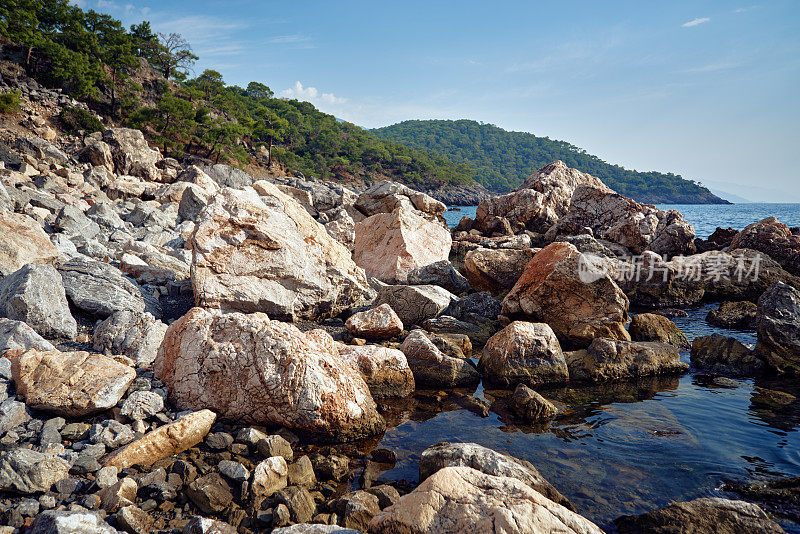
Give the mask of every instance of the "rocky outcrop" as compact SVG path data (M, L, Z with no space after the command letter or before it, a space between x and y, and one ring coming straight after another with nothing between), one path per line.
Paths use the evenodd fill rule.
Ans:
M628 341L630 337L624 326L627 320L628 299L607 273L600 271L588 271L582 261L583 257L572 244L556 242L539 251L530 261L521 277L503 301L502 313L507 316L523 318L535 322L547 322L559 338L575 345L586 346L596 337L606 337Z
M477 227L482 227L490 217L501 217L522 225L532 231L544 233L562 217L567 214L576 188L581 185L607 193L614 192L595 177L570 168L560 161L555 161L536 171L513 193L484 200L478 205L475 223Z
M399 207L389 213L378 213L367 218L355 225L355 239L353 247L353 260L370 276L391 284L408 282L408 274L417 268L448 259L452 242L450 233L442 224L430 220L414 209Z
M571 380L598 382L613 380L632 379L647 376L672 374L685 372L690 367L681 361L678 349L674 346L662 343L621 341L605 338L596 338L587 349L565 354Z
M512 289L521 276L530 260L538 250L531 249L493 249L479 248L466 254L463 264L464 273L470 284L477 291L486 291L496 295L501 295Z
M70 312L61 277L56 269L52 265L31 263L0 280L0 316L26 323L42 336L52 339L65 339L74 340L77 333L77 324Z
M464 532L487 533L502 531L509 534L562 532L566 534L601 534L601 530L594 524L564 507L551 501L519 480L513 478L492 476L468 467L447 467L440 470L420 484L413 492L400 498L396 504L375 516L369 526L369 533L374 534L389 532L412 532L422 534L452 534Z
M559 384L567 381L569 375L566 362L559 343L553 330L546 324L514 321L487 341L480 360L480 366L490 381L512 387L518 384L523 383L533 387L548 384Z
M720 303L718 309L709 311L706 317L706 319L710 324L724 328L754 330L756 329L758 307L755 303L748 301L743 301L735 302L728 301Z
M635 314L630 323L629 330L631 337L634 341L657 342L670 344L680 348L688 348L689 344L685 334L681 331L675 323L668 318L658 314L648 313Z
M200 216L196 229L189 242L193 252L192 281L197 305L226 311L265 312L274 318L291 320L335 315L369 295L370 291L364 271L353 262L348 249L329 235L296 201L274 188L266 195L259 196L251 189L241 191L225 188L216 195Z
M767 534L781 534L785 531L776 523L756 504L720 498L701 498L690 501L674 503L664 508L637 516L623 516L614 521L620 534L636 534L663 533L686 534L704 532L713 532L717 534L738 534L744 532Z
M746 346L734 338L724 336L716 333L709 336L698 337L693 340L691 350L691 362L697 368L723 374L735 376L758 376L766 370L766 363Z
M201 442L208 433L216 418L216 414L205 409L185 415L177 421L161 427L128 444L103 460L104 466L113 466L121 470L135 465L148 466L162 459L180 453Z
M139 313L126 310L116 312L107 319L96 325L92 338L95 350L108 355L124 355L132 359L139 366L148 366L154 361L159 347L165 335L167 326L148 313Z
M786 224L781 223L776 217L769 217L747 226L732 239L728 250L745 249L750 249L765 253L780 264L785 270L795 275L800 275L800 235L794 235Z
M159 179L161 174L156 165L162 157L159 151L149 147L141 131L127 128L115 128L104 131L102 140L109 145L117 174L135 176L153 180Z
M397 349L372 345L356 346L339 344L339 355L357 371L364 379L371 393L376 398L391 397L403 397L413 393L415 386L414 376L410 368L406 357L403 352Z
M652 205L642 204L614 192L601 190L595 187L580 185L575 190L568 213L558 221L556 225L547 232L548 237L554 238L558 235L574 235L585 233L587 227L591 229L595 237L607 240L625 247L635 254L639 254L646 250L651 250L661 255L671 256L693 254L695 250L694 244L695 234L692 226L675 210L663 211Z
M530 462L513 457L474 443L453 443L443 442L429 447L423 451L419 461L419 480L423 481L442 469L448 467L469 467L489 475L500 477L510 477L518 480L549 499L569 509L573 509L572 504L553 486L548 482Z
M800 373L800 291L783 283L779 282L773 286L762 295L758 302L758 311L757 324L758 340L756 348L756 352L768 362L770 366L781 372L796 374Z
M40 225L32 218L26 215L14 213L7 211L0 211L0 261L0 276L6 276L18 270L29 263L54 263L58 257L58 251Z
M446 354L429 339L422 330L414 330L406 338L400 348L407 358L408 364L414 375L415 382L418 386L439 387L455 387L476 383L480 380L480 376L469 360L454 357Z
M446 290L440 287L431 285L420 285L416 286L404 285L389 285L381 288L374 302L375 307L387 304L395 311L405 327L422 324L425 320L436 317L444 311L456 297Z
M403 324L401 320L391 307L387 304L382 304L372 309L357 313L348 318L345 324L346 328L353 336L368 339L389 339L398 335L403 331Z
M355 202L355 208L368 217L381 213L391 213L400 207L409 210L416 210L425 214L430 218L436 219L442 215L446 208L444 204L425 194L414 190L402 184L395 182L379 182L360 194Z
M171 400L182 409L212 409L222 419L263 424L283 425L296 431L327 439L344 440L368 436L384 430L384 422L377 412L375 404L363 379L351 366L344 363L331 336L320 330L303 333L292 325L271 320L264 314L219 313L195 308L170 326L154 363L155 373L168 387Z
M83 352L73 352L41 351L32 349L18 355L10 355L12 372L18 393L29 407L68 417L81 417L114 407L137 375L134 369L105 356Z

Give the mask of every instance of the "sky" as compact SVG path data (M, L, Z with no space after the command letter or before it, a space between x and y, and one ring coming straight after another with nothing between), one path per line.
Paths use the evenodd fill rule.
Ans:
M309 101L324 111L369 129L411 119L471 119L570 142L607 161L635 169L674 172L724 192L759 201L800 201L800 0L746 2L728 1L494 1L316 1L80 0L79 5L112 14L128 24L149 19L156 31L181 33L200 57L195 71L212 68L221 72L229 84L265 83L279 95Z

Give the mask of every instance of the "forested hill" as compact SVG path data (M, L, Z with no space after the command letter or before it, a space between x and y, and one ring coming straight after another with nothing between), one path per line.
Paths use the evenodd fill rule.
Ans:
M505 192L519 185L536 170L555 160L561 160L569 166L598 177L619 193L647 203L683 203L700 204L727 203L696 182L671 173L645 172L630 170L606 162L569 143L527 133L507 131L499 127L470 120L411 120L371 131L376 135L416 149L424 149L475 169L474 179L492 191Z

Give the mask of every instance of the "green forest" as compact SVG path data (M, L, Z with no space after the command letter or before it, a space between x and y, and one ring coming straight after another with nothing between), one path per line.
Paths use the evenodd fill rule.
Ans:
M284 165L290 173L329 179L370 181L391 179L422 187L472 183L473 170L435 154L376 137L364 129L321 112L308 102L276 98L269 86L255 80L244 87L226 84L221 73L209 69L193 77L193 66L198 58L180 34L155 34L147 21L127 27L111 16L78 7L67 0L4 0L0 5L0 35L8 40L3 48L20 47L19 57L28 75L50 87L59 87L90 105L92 109L122 125L139 128L169 156L195 155L241 165L259 155L258 146L271 147L269 159ZM90 131L103 125L79 110L68 110L62 119L68 129ZM143 62L162 75L160 80L145 85L140 75Z
M598 177L616 191L640 201L652 203L713 203L721 201L698 183L671 173L641 172L610 164L569 143L527 133L507 131L499 127L470 120L411 120L371 131L376 135L418 149L431 151L475 169L474 179L489 189L498 192L506 192L518 186L536 170L555 160L561 160L569 166Z

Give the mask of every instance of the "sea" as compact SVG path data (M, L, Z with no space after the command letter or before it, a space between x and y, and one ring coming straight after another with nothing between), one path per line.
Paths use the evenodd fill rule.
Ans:
M501 411L479 409L464 400L473 397L490 405L507 393L478 386L469 390L446 391L419 391L399 406L380 445L398 452L397 466L383 473L380 479L417 481L419 457L425 448L442 441L475 442L531 462L559 491L573 502L577 511L610 532L616 531L612 521L621 515L640 514L680 501L709 496L738 498L724 489L725 482L764 480L787 476L800 476L800 400L781 407L764 401L772 390L800 397L800 381L785 379L716 379L694 369L685 375L591 387L543 389L539 393L566 406L569 414L544 425L524 426ZM739 228L773 214L791 226L800 226L800 204L666 205L682 212L695 226L698 237L707 237L717 226ZM687 309L688 317L673 319L690 339L718 332L753 346L757 336L751 331L721 329L707 323L706 314L718 304L706 303ZM475 205L445 213L449 225L455 225L462 216L475 216ZM786 532L800 532L800 525L778 516ZM689 351L682 351L681 358L689 364Z

